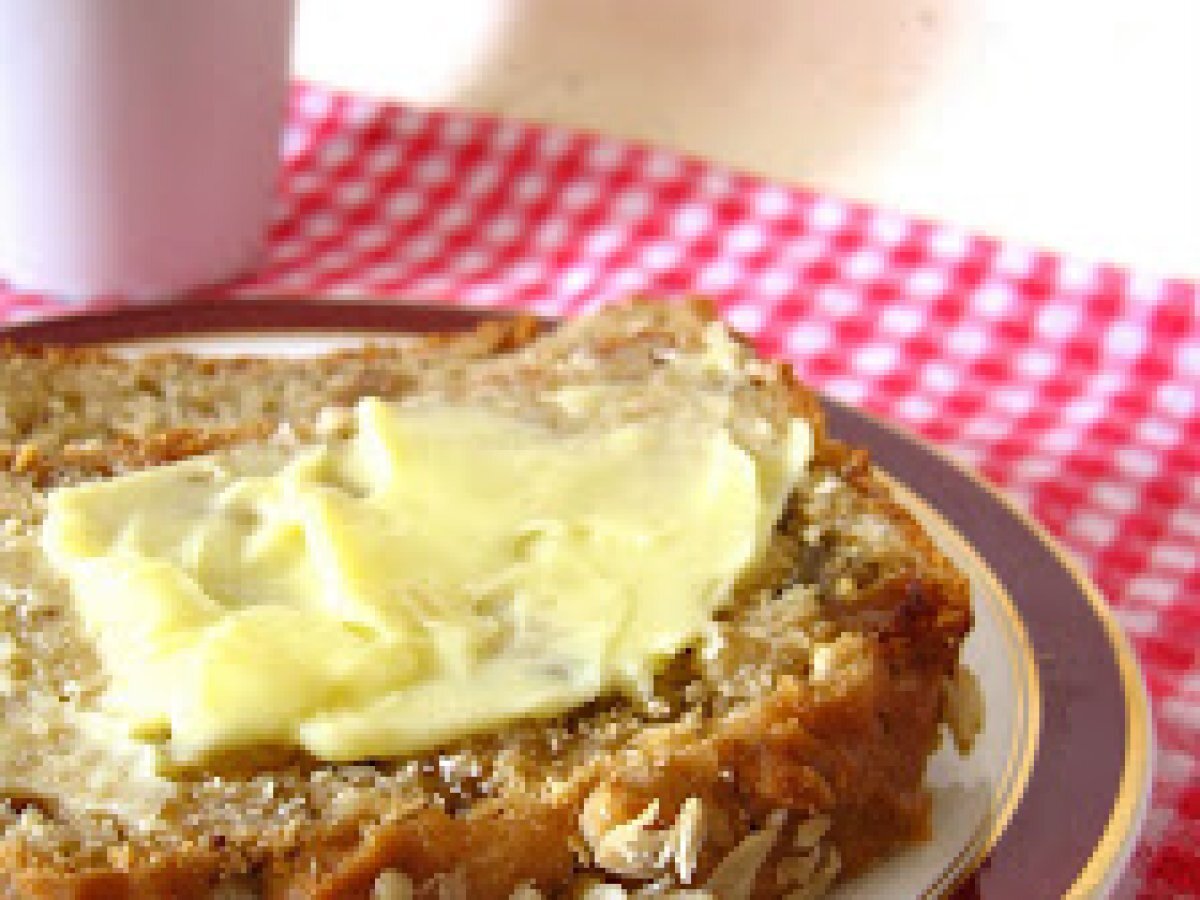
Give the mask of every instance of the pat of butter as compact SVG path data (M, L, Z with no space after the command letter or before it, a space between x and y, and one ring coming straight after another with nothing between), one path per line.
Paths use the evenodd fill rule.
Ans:
M686 417L565 434L478 407L404 407L369 398L358 403L351 436L296 450L195 459L52 492L41 540L50 561L68 578L81 618L112 678L105 704L141 738L164 742L176 761L197 761L216 751L254 744L299 745L318 758L336 761L407 754L524 717L564 712L610 690L643 690L663 661L697 641L740 573L757 557L789 486L808 461L811 437L799 422L780 438L778 459L756 459L735 443L722 423Z

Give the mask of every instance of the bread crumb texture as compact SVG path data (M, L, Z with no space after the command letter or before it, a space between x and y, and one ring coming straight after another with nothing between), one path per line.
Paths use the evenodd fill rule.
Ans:
M948 726L964 751L982 721L977 687L957 659L971 622L968 585L873 474L865 454L827 437L817 401L780 366L757 359L695 306L642 303L619 307L544 334L521 321L494 323L470 334L423 339L307 360L201 359L175 354L125 359L94 350L10 350L0 355L0 709L0 895L27 897L512 898L813 898L896 847L928 836L931 800L922 783L926 762ZM344 410L364 395L415 403L471 401L567 431L644 419L687 398L716 407L734 439L750 454L767 454L796 415L813 423L816 453L758 563L742 577L702 643L674 657L644 698L602 697L570 713L447 744L417 757L336 765L320 763L292 749L256 746L187 771L171 770L150 746L130 739L97 708L107 677L73 613L68 590L43 562L37 539L45 489L203 453L234 453L251 442L295 443L345 427ZM623 384L619 402L596 402L597 386Z

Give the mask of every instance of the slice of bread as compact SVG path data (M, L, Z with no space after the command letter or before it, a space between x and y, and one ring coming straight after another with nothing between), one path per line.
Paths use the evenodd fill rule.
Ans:
M817 401L780 366L758 360L694 306L643 303L617 308L543 334L528 321L500 322L473 332L304 360L201 359L175 354L125 359L96 350L9 350L0 357L0 712L0 895L40 897L445 897L622 896L621 888L706 888L712 898L813 896L893 849L930 834L930 798L923 785L925 765L948 723L969 738L951 699L971 615L967 583L892 498L862 452L828 438ZM698 390L727 397L729 432L752 454L797 415L813 423L816 459L790 498L763 560L741 579L719 621L720 641L681 654L658 676L652 698L605 697L553 720L525 722L414 758L333 765L274 750L241 754L167 778L155 769L152 752L126 737L95 708L106 677L74 617L68 591L42 561L37 539L45 489L256 441L300 442L341 425L339 412L361 396L426 396L491 405L569 429L574 415L621 421L645 417ZM617 408L570 409L562 388L615 382L636 387Z

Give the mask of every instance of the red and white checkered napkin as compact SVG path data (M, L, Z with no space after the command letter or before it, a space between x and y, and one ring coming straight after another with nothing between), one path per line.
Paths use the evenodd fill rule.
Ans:
M1137 860L1143 897L1200 896L1200 292L1195 284L1166 281L1056 256L737 175L693 160L604 138L451 112L418 110L303 87L296 90L284 147L283 189L262 270L228 289L233 294L377 295L569 314L639 292L661 296L699 293L715 297L730 324L755 337L766 352L791 359L804 379L838 397L902 422L963 458L1006 489L1085 561L1134 639L1154 698L1159 741L1157 785L1149 827ZM0 320L65 311L51 300L0 291Z

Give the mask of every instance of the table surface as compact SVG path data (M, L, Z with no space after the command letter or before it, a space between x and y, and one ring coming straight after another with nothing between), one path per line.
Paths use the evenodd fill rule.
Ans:
M647 140L787 181L1085 258L1110 261L1165 275L1200 278L1200 58L1192 43L1200 28L1200 4L1190 0L1062 0L1054 5L1037 0L688 0L441 0L434 4L373 0L298 0L294 70L301 79L422 103L460 106ZM1120 215L1097 215L1101 201Z

